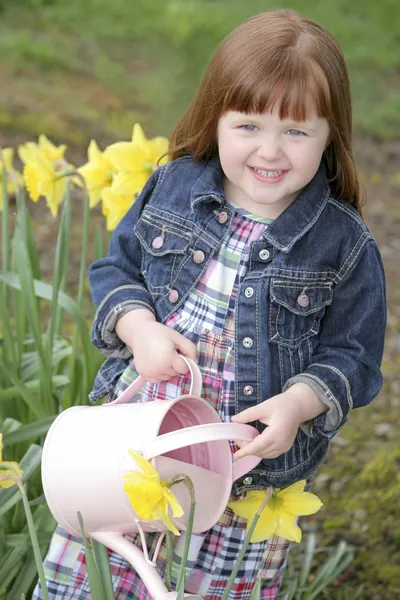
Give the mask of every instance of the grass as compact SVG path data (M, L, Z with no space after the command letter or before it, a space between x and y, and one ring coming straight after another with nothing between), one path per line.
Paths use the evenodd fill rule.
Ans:
M171 133L174 124L187 106L213 51L225 35L246 17L269 8L289 7L324 24L339 40L347 58L352 81L355 110L355 124L357 131L385 139L396 136L400 122L400 82L398 76L400 65L400 39L398 32L400 5L396 0L385 0L379 3L368 0L296 0L283 2L279 0L160 0L127 2L123 0L73 0L67 3L60 0L17 0L3 5L0 28L0 54L6 58L1 67L4 86L0 120L3 130L33 135L35 126L28 122L27 111L34 121L40 115L38 132L46 130L47 118L49 130L54 136L76 145L84 145L93 134L106 141L129 136L133 120L140 120L150 135Z

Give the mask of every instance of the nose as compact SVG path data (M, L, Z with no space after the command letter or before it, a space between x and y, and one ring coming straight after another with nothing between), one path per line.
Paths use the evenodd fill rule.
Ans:
M279 140L274 136L269 136L263 139L258 150L258 155L264 162L269 163L273 162L279 159L281 156L282 151L280 147Z

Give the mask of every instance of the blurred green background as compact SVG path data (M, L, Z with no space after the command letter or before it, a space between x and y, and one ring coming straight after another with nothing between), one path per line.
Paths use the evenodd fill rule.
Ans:
M56 0L0 0L0 145L15 146L44 132L53 142L68 144L67 158L76 164L84 163L89 140L94 137L103 148L114 140L130 139L133 123L139 120L148 136L170 134L196 88L213 51L227 33L248 16L271 8L292 8L318 21L334 34L342 46L349 66L353 93L356 160L370 199L365 212L368 223L378 240L386 266L388 285L389 322L383 369L385 377L384 389L372 405L353 414L350 422L335 440L330 457L317 478L314 488L326 505L312 525L318 530L322 556L326 548L342 538L353 544L357 551L356 560L324 598L386 600L400 598L400 527L398 506L400 502L399 383L400 320L398 271L400 210L400 0L274 0ZM48 269L57 227L43 202L32 206L42 256L42 270ZM72 241L71 264L79 268L79 238L80 203L74 209L78 237ZM93 213L93 220L100 221L100 211ZM70 284L72 289L76 283L73 276Z

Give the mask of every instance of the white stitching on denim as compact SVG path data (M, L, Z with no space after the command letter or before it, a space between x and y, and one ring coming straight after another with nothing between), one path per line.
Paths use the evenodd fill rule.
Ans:
M297 381L307 383L307 379L311 379L316 381L322 387L326 394L328 400L334 404L338 411L340 422L343 420L343 411L339 401L337 399L332 392L328 387L325 382L324 382L317 376L313 374L306 372L308 373L301 373L292 378L294 383ZM310 387L312 387L311 384L310 382ZM315 389L315 393L317 393Z
M280 345L278 345L278 351L279 363L280 371L281 385L281 389L283 389L285 380L284 368L283 351L283 347Z
M105 304L113 294L125 289L139 289L143 292L148 293L144 287L140 285L135 285L131 284L133 285L126 285L116 288L107 294L106 296L100 304L96 312L95 319L96 320L99 313Z
M367 228L360 215L357 213L352 212L348 206L342 202L341 202L331 197L328 199L328 203L332 205L339 210L345 213L354 221L365 231Z
M113 334L109 329L109 323L115 319L116 315L115 311L115 307L113 307L106 316L103 321L103 325L100 332L101 338L105 341L105 337L106 333ZM155 314L154 309L148 304L143 301L130 299L125 301L118 303L118 306L123 306L125 307L130 305L132 306L140 305L150 309L153 314ZM109 346L111 343L106 342ZM115 333L115 337L118 338L118 337Z
M300 345L297 350L298 351L299 363L299 367L301 373L304 369L304 362L303 357L302 346ZM309 342L309 337L308 340Z
M293 361L292 351L291 348L288 348L289 357L290 365L291 377L295 375L295 371Z
M370 237L366 237L366 234L363 234L359 239L354 247L352 251L343 264L337 276L337 281L341 281L345 277L352 267L365 246L371 239ZM345 270L346 265L351 259L351 262Z
M307 231L312 228L314 224L318 219L325 208L326 204L329 199L330 194L330 190L328 189L319 209L315 214L314 218L306 224L304 228L299 233L299 234L291 239L288 245L284 246L278 243L277 239L267 234L269 233L267 227L264 234L263 234L265 238L270 240L272 244L284 252L289 252L293 246L303 235Z
M340 370L333 366L319 363L312 363L316 366L318 366L330 369L334 372L340 377L341 377L345 385L347 394L347 399L349 407L351 410L353 407L353 400L352 398L350 385L348 380L346 377Z
M261 388L259 376L259 362L258 360L260 343L259 320L259 311L258 294L256 293L255 301L255 305L256 331L256 341L257 345L256 350L257 355L256 358L256 380L258 384L257 389L257 397L261 402L260 393L260 388ZM256 403L258 403L257 401L256 399Z

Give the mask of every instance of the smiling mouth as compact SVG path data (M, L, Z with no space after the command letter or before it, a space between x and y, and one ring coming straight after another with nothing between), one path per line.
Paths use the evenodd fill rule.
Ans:
M282 170L265 170L253 167L251 167L253 171L263 177L272 177L270 178L282 176L281 175L286 171Z

